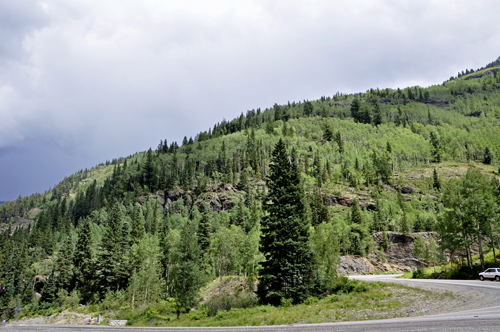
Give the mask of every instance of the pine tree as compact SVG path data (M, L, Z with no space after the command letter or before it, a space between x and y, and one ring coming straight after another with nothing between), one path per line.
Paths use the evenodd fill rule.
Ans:
M323 135L323 139L327 141L332 141L334 135L332 130L329 125L325 125L325 127Z
M140 203L136 203L134 209L134 213L130 235L130 245L131 247L134 243L136 244L141 240L145 233L145 229L143 221L142 208L139 204Z
M313 102L308 101L304 103L304 115L309 116L313 114L314 107L312 103Z
M370 111L367 105L362 105L360 108L359 118L359 122L366 124L371 124L372 120Z
M363 223L361 212L360 208L359 207L357 199L353 199L351 209L351 219L352 223L361 224Z
M441 149L439 139L436 133L432 131L430 133L430 139L432 147L432 154L433 158L432 162L437 163L441 162Z
M434 167L433 174L433 188L440 190L441 188L441 183L438 177L438 175L436 170Z
M387 153L390 154L392 153L392 147L389 141L387 141L386 148Z
M247 190L248 186L248 170L249 169L245 168L241 172L240 182L238 184L238 189L241 190Z
M80 224L77 230L78 239L76 245L73 261L73 273L76 287L81 293L84 300L88 300L91 296L93 287L92 283L94 274L94 265L92 251L93 242L92 241L90 219L85 217Z
M389 246L389 243L387 235L385 229L382 232L382 237L381 248L382 248L384 252L386 252Z
M338 145L340 155L341 154L344 152L344 143L342 139L342 137L340 131L337 131L336 135L335 133L335 140Z
M170 295L175 299L175 303L177 319L182 311L188 312L190 308L196 305L198 297L199 290L202 280L198 265L199 257L199 247L194 227L191 221L187 221L181 230L179 245L175 253L174 261L175 265L171 268L171 291Z
M292 151L291 162L289 161L284 142L280 139L273 152L270 167L270 172L267 182L269 190L264 207L269 214L262 222L261 251L265 256L266 260L261 263L262 268L257 293L261 302L279 305L282 299L290 299L295 303L299 303L306 299L312 292L313 282L313 254L310 248L309 239L309 225L305 217L306 210L302 185L294 151Z
M124 281L125 268L123 260L124 253L121 246L122 241L121 236L121 230L122 222L118 202L113 207L111 213L105 232L102 239L97 266L98 273L97 275L98 289L102 295L103 294L110 290L116 291L122 288Z
M211 232L210 216L208 212L203 213L203 214L198 227L198 241L201 252L201 259L200 268L205 274L209 274L211 269L210 262L210 246L211 238L210 230Z
M144 171L145 183L148 187L150 191L151 192L155 192L157 189L157 185L158 183L156 166L153 159L153 152L151 148L147 151L147 157L146 161L144 165Z
M66 240L64 242L58 254L55 262L54 271L57 275L57 282L60 288L68 290L71 283L72 277L72 271L71 267L73 260L73 242L70 234L66 236Z
M351 116L354 118L355 122L360 122L360 103L358 99L356 98L355 98L352 103L350 108Z
M485 149L483 163L486 164L491 164L493 159L493 155L490 150L489 147L486 147Z
M382 124L382 113L380 105L378 98L374 98L372 102L373 102L374 106L374 112L373 121L373 125L378 126L381 124Z
M56 283L54 275L53 271L45 283L42 292L40 300L41 306L44 308L48 308L55 305L56 303Z

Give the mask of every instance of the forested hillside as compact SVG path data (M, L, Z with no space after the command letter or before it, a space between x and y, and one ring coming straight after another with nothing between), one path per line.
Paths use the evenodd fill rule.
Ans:
M234 275L246 277L252 290L255 280L272 280L278 267L272 267L273 247L282 238L274 238L276 222L295 235L294 245L304 258L297 265L308 271L300 280L311 280L310 285L288 280L278 285L260 281L257 294L261 303L303 302L307 297L327 294L338 278L337 269L341 255L366 256L373 253L384 262L388 231L415 237L415 254L425 266L452 258L464 258L463 263L472 267L472 253L478 251L481 255L499 246L500 214L499 159L500 155L500 58L484 68L462 72L439 85L396 89L371 89L363 93L349 95L338 93L312 101L300 101L249 111L230 121L225 120L181 143L161 141L156 148L107 162L71 175L47 192L19 198L0 206L1 227L0 242L0 311L5 318L13 317L21 305L24 312L41 312L45 309L70 303L98 303L117 299L133 308L171 298L179 314L197 305L200 287L221 276ZM438 235L423 243L418 233L426 231ZM279 182L294 183L288 191L273 189ZM290 221L284 222L282 207L287 209ZM263 295L273 289L274 298Z

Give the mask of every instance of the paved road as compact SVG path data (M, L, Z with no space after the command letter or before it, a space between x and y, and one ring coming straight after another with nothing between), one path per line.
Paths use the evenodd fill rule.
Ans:
M500 331L500 306L433 316L354 322L322 324L275 326L249 327L233 327L225 328L221 327L209 328L145 328L93 326L75 326L43 325L7 326L0 329L6 331L37 331L41 332L52 331L57 332L98 331L143 332L178 331L187 332L191 331L198 332L219 332L236 331L240 332L247 331L251 332L268 331L309 331L313 332L332 331L369 331L374 332L378 331L385 332L406 331L410 332L437 331L455 331L459 332L482 331ZM471 288L475 287L488 288L500 292L500 283L492 282L442 280L393 279L389 276L355 276L356 279L386 281L406 283L440 283Z
M350 278L355 279L366 281L381 281L412 284L424 283L431 284L443 284L459 286L468 287L474 287L495 289L500 291L500 282L492 281L466 280L446 280L424 279L413 279L395 278L402 275L362 275L360 276L350 276Z

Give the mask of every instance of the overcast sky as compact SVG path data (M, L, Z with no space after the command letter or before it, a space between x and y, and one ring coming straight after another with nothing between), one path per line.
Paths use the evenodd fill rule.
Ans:
M184 136L193 136L225 118L230 120L249 109L334 94L338 91L349 93L375 88L437 85L465 68L479 68L500 56L500 1L459 0L447 1L384 0L376 1L240 0L236 1L112 0L0 0L0 200L9 200L36 192L42 192L76 171L116 157L124 156L156 146L161 139L181 141Z

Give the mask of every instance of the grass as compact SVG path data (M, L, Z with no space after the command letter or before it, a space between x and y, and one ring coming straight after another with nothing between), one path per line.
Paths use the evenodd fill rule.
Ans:
M109 309L104 309L100 304L95 304L84 307L76 307L64 312L65 307L54 308L33 312L22 312L22 317L33 318L40 315L47 317L53 315L52 320L48 319L44 323L51 323L61 319L74 322L73 317L96 317L101 314L104 326L109 324L109 320L128 320L128 326L192 327L241 326L254 326L321 323L406 317L420 313L415 308L416 303L422 303L446 301L450 300L450 295L422 290L402 285L374 282L365 282L353 280L343 283L338 291L322 298L309 298L302 304L291 306L284 306L276 307L268 305L259 305L247 308L233 308L229 310L218 310L210 315L209 310L205 304L200 305L198 309L182 315L176 320L173 299L158 302L139 308L132 308L127 304L118 301Z
M436 294L400 285L380 283L369 283L358 281L353 281L351 291L346 294L345 290L327 296L322 299L310 298L305 303L289 307L277 307L261 305L246 309L236 308L229 310L220 310L213 316L209 316L206 308L202 305L198 310L182 315L177 321L173 308L173 302L165 301L139 309L133 310L126 308L114 312L102 313L112 319L128 319L128 325L137 326L194 327L227 326L252 326L298 324L305 324L402 317L408 316L411 312L405 308L417 297L424 301L436 296Z

